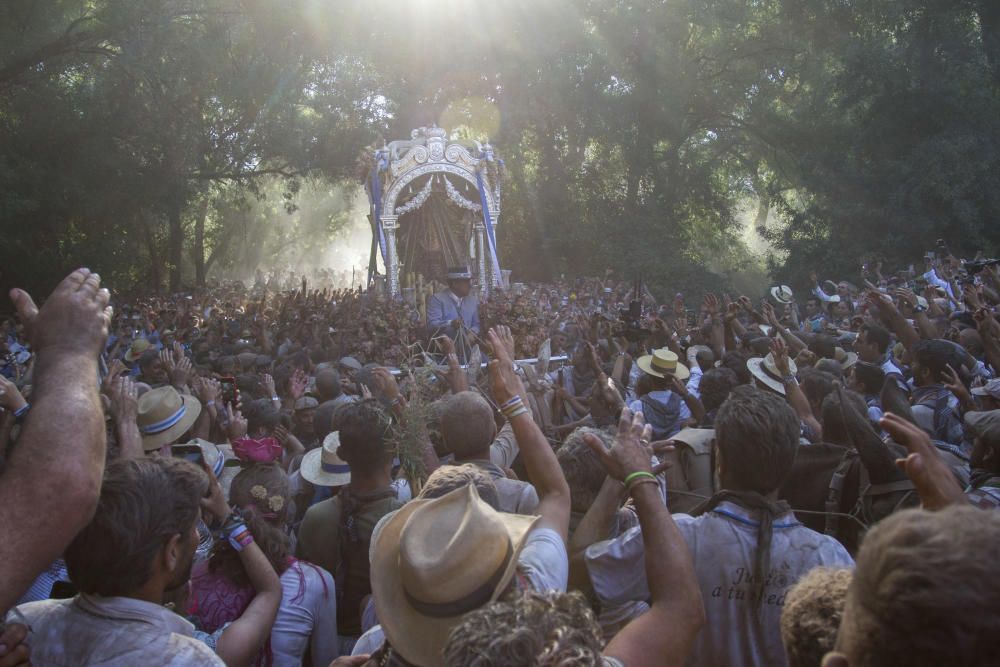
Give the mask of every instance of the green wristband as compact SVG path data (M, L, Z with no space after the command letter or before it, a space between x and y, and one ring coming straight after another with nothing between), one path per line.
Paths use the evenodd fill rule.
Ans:
M656 477L651 472L643 471L636 471L626 476L622 483L627 486L632 480L641 477L647 477L655 481Z

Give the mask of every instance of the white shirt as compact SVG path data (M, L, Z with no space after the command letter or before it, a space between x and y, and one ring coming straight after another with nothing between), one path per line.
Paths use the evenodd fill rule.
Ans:
M707 622L697 639L687 664L700 666L765 665L787 665L779 629L780 615L787 590L816 566L853 567L853 559L838 541L802 526L791 511L773 520L770 571L760 607L762 631L758 631L753 615L757 612L749 598L752 589L747 580L752 574L757 543L758 515L731 502L722 502L715 510L698 517L675 513L674 518L692 553L699 585L704 599ZM641 530L636 526L614 540L593 544L585 551L585 560L594 589L602 604L617 605L632 601L649 599Z
M282 600L271 632L271 647L274 667L290 667L302 665L307 647L311 649L312 666L327 667L339 654L339 642L337 634L336 591L333 577L324 569L310 563L299 561L287 569L280 578L282 589Z

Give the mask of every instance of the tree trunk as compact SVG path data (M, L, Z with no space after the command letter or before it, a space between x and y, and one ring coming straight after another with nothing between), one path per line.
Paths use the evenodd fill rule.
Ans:
M196 276L196 286L205 288L207 275L207 268L205 260L205 249L204 245L205 229L205 224L209 203L207 196L202 202L195 220L195 234L194 257Z
M175 194L168 203L167 208L169 239L168 237L170 267L169 288L170 293L176 293L180 291L181 283L181 274L183 255L183 234L181 200L179 196Z

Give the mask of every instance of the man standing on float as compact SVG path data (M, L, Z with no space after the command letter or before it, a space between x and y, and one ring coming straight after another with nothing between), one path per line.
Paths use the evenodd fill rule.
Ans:
M477 296L472 294L471 273L468 267L450 267L447 276L448 288L431 296L427 304L427 325L433 337L446 335L455 342L456 352L464 362L471 348L471 342L466 335L467 330L478 335L480 331L479 304Z

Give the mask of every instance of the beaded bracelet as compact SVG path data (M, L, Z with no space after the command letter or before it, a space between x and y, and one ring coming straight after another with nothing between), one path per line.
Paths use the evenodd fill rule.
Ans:
M523 402L520 396L515 394L511 399L499 406L499 408L502 412L510 408L513 408L516 404Z
M505 415L509 421L519 416L530 413L530 410L526 407L522 405L521 407L515 410L510 413Z
M227 538L233 549L239 552L254 541L251 533L244 523L240 522L229 534Z
M500 407L501 413L508 418L514 413L525 407L523 401L519 395L516 395Z

